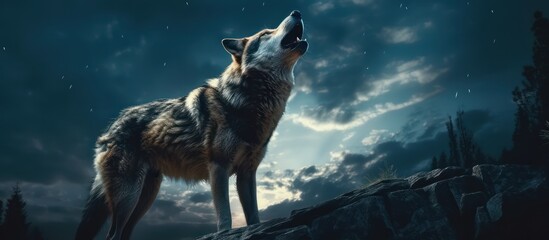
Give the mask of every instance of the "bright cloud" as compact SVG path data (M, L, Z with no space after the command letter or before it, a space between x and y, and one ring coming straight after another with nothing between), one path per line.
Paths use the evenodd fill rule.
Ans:
M350 133L343 138L342 141L343 142L347 141L354 137L355 133L356 132L352 132Z
M369 121L386 113L398 110L417 104L434 95L441 91L438 89L427 94L413 96L405 102L397 103L388 102L381 104L377 104L370 108L364 111L357 111L352 119L346 122L341 122L337 121L337 117L341 115L342 108L335 108L323 114L322 120L302 113L298 114L289 114L287 118L295 123L317 131L348 130L360 126Z
M362 140L362 144L366 146L371 146L378 143L381 140L383 140L389 136L395 135L391 133L386 129L374 129L370 131L369 135Z
M350 0L353 3L357 5L369 5L373 3L375 1L373 0ZM349 0L347 0L345 0L347 1Z
M330 10L330 9L334 8L334 4L331 2L317 2L310 7L311 11L315 14L317 14Z
M439 76L448 71L448 68L435 69L432 65L426 65L424 56L416 59L408 61L400 61L389 63L385 68L395 69L392 73L384 75L381 79L372 81L368 83L364 87L367 91L358 92L356 98L352 105L355 105L370 100L371 98L379 96L390 91L395 84L399 86L411 83L426 84L431 82L438 78Z
M302 71L303 72L298 73L296 77L295 78L297 79L294 87L296 91L301 92L308 94L311 93L312 89L313 80L311 78L306 72Z

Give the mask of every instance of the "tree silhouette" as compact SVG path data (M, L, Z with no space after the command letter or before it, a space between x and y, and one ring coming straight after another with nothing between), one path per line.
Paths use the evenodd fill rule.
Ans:
M460 157L458 147L458 143L457 136L454 130L454 126L450 115L449 118L447 122L446 121L446 126L448 134L449 140L449 145L450 153L447 166L460 166Z
M446 154L443 150L437 159L436 155L435 157L434 155L431 161L431 169L444 168L448 166L448 159Z
M534 22L531 29L534 35L533 56L533 65L525 66L522 74L525 78L522 82L522 86L516 88L513 92L513 101L517 104L517 109L515 115L515 130L513 134L513 147L510 153L511 157L501 158L507 163L536 164L549 164L549 160L544 162L544 159L549 159L549 148L543 145L542 137L540 135L546 121L549 120L549 21L540 11L534 12Z
M532 100L527 96L531 96L531 94L526 92L526 88L530 92L532 88L525 82L525 89L521 90L517 86L512 93L513 97L513 101L517 104L517 110L515 114L515 130L512 137L513 144L513 148L504 159L502 155L502 161L506 163L530 163L528 158L523 157L528 155L529 152L535 155L539 155L538 149L533 150L533 143L537 140L532 128L532 117L535 111L534 110Z
M431 161L431 168L432 170L435 169L439 168L438 161L437 157L435 156L434 155Z
M476 157L483 158L483 155L476 145L473 141L473 135L466 129L463 117L465 112L458 110L456 118L456 127L458 131L459 135L459 147L461 159L460 166L465 168L469 168L482 162Z
M543 129L546 121L549 120L549 19L544 18L542 12L538 11L534 15L535 20L531 29L534 33L535 38L533 50L533 61L534 65L525 67L525 73L528 69L529 74L524 76L532 82L535 82L538 88L536 93L539 104L539 117L536 122L538 129Z
M449 166L448 162L448 158L445 152L443 150L440 155L438 159L438 164L439 168L441 168Z
M3 203L1 199L0 201L0 239L4 239L3 234L3 230L2 232L3 226L3 221L2 223L3 213Z
M29 223L27 223L27 218L25 208L26 203L24 201L22 197L20 189L18 185L13 188L13 192L10 198L8 199L6 209L3 226L4 232L4 239L17 240L22 240L26 239Z
M447 130L449 141L449 156L443 151L438 158L433 156L431 163L431 169L442 168L450 166L458 166L466 168L471 168L472 166L488 162L490 158L485 155L474 141L473 138L473 134L465 127L464 111L458 111L456 114L455 123L455 127L451 116L449 116L448 121L445 123Z

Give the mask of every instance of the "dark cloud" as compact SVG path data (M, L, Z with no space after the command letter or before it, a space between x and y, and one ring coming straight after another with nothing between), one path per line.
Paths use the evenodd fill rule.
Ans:
M216 231L215 214L211 201L197 201L196 196L200 196L200 194L190 193L191 196L172 200L160 199L156 199L151 208L143 218L136 226L134 233L134 239L192 239L205 234Z
M317 169L314 165L309 167L308 167L302 170L300 173L301 174L304 176L309 176L319 171Z
M433 138L438 131L442 128L443 124L441 123L437 124L432 124L428 126L422 134L422 135L417 138L420 140L424 140L426 139Z
M193 193L189 198L190 201L194 203L198 203L211 202L212 198L212 196L210 192L201 192L197 193Z
M161 199L156 199L151 208L144 217L142 221L152 224L186 223L207 224L215 223L215 212L211 201L203 202L196 202L196 199L191 199L192 195L190 198L186 197L184 198L171 200Z

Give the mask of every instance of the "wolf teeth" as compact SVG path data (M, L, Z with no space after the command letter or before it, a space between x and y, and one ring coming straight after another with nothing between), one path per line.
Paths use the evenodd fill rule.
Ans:
M297 41L300 41L301 40L298 36L297 39Z

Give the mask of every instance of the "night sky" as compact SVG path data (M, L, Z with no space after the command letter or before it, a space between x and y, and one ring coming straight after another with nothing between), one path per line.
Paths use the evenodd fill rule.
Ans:
M220 44L222 38L249 36L264 28L275 28L294 8L302 12L309 49L295 67L295 86L285 113L269 145L269 151L258 172L258 194L261 220L286 216L294 209L309 206L367 184L384 167L393 165L401 177L429 168L431 157L447 149L447 138L444 122L459 110L464 110L466 123L483 151L497 159L503 147L510 147L515 108L510 91L522 81L521 71L524 65L531 64L533 36L530 30L535 9L549 14L549 0L396 1L366 0L286 1L224 1L172 0L166 1L0 0L0 200L8 198L15 183L19 182L27 207L30 222L39 227L47 239L69 239L74 235L93 175L93 148L96 138L124 108L162 98L180 97L221 73L231 60ZM215 217L208 185L203 183L190 186L182 182L165 179L156 202L135 229L134 239L184 239L215 231ZM233 183L230 190L234 226L243 226L245 222Z

